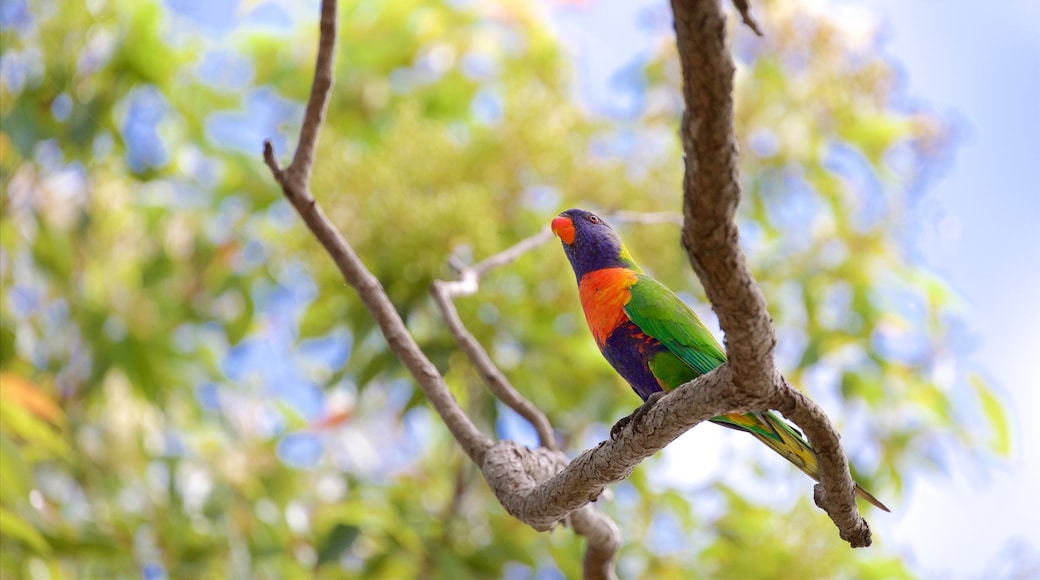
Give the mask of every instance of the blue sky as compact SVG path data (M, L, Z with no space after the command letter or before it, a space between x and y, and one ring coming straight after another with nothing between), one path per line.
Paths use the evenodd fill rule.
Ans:
M1040 322L1040 191L1040 149L1035 142L1040 132L1040 1L1010 0L995 4L950 0L941 3L899 0L820 0L826 10L853 10L882 21L885 53L904 74L905 91L914 103L930 107L956 123L958 144L953 163L932 180L920 208L926 214L918 240L926 264L950 282L966 304L966 318L978 348L968 356L969 362L984 369L1013 417L1014 448L1010 459L983 464L953 460L948 477L934 475L912 479L909 494L892 516L879 514L871 519L877 536L908 559L915 571L926 577L975 577L1002 570L996 556L1019 547L1034 565L1040 565L1040 535L1035 524L1040 486L1040 424L1029 421L1028 409L1040 408L1040 340L1037 333ZM648 50L660 26L657 15L667 12L667 2L644 0L631 3L594 3L555 10L554 19L573 48L580 83L579 94L595 111L624 116L632 104L615 87L635 58ZM699 453L703 461L720 464L724 446L710 430L700 430L697 443L674 449L690 463L689 453ZM662 475L678 482L683 476L668 469L667 453ZM1033 509L1033 517L1024 517L1023 509ZM612 95L607 100L589 95Z

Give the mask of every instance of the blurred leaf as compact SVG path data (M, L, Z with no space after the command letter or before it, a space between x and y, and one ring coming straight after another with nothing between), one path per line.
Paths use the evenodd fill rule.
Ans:
M0 405L0 428L5 432L26 442L34 452L45 451L65 459L72 459L72 454L66 442L46 423L37 418L27 409L15 404Z
M23 501L27 498L32 487L32 477L29 469L24 460L18 447L5 435L0 434L0 499L6 503L15 503L16 500Z
M1011 439L1009 423L1005 412L999 400L978 373L969 374L969 380L979 397L982 412L989 422L993 430L993 438L990 444L992 449L1001 456L1008 457L1011 452Z
M56 425L61 425L64 421L64 415L61 409L49 398L40 391L38 387L23 377L9 372L0 372L0 399L5 399L7 404L18 405L30 411L36 415Z
M12 364L15 354L15 334L12 325L5 319L0 316L0 368L4 368Z
M338 561L342 554L351 547L359 535L359 527L342 524L336 524L335 526L327 536L318 552L318 561L317 566L319 567L326 563Z
M242 306L241 313L224 326L230 344L235 345L242 341L253 326L255 310L252 298L246 293L242 293Z
M71 238L55 228L40 222L36 242L33 246L33 258L38 264L50 270L51 274L60 279L69 279L71 275L73 256L73 247Z
M13 512L5 507L0 506L0 532L7 536L17 538L29 546L39 554L46 555L50 553L51 549L44 537L32 526Z

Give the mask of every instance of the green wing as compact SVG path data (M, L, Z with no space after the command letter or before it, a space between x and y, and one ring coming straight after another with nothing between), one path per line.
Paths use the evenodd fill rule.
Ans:
M637 283L630 288L631 298L624 309L630 320L646 334L658 340L672 353L697 373L688 380L712 370L725 362L726 356L721 346L689 307L663 284L646 275L639 275ZM672 389L679 384L668 384Z
M648 276L640 274L637 283L630 288L631 298L624 309L630 319L643 333L660 341L668 351L658 353L649 363L650 370L667 391L714 369L725 362L726 356L721 346L688 306L664 285ZM772 412L765 412L723 415L710 420L714 423L738 430L748 432L817 481L820 477L815 454L803 435ZM856 493L882 510L889 511L881 502L857 484Z
M710 371L726 361L723 349L690 308L669 289L649 276L640 275L637 283L630 288L632 297L625 307L626 314L644 333L660 341L669 351L660 353L649 363L651 371L667 391ZM750 432L779 452L787 446L801 452L784 454L796 465L803 466L809 462L800 457L809 446L800 435L770 413L724 415L714 418L713 422L738 430ZM800 447L788 441L801 442ZM816 468L814 462L810 469Z

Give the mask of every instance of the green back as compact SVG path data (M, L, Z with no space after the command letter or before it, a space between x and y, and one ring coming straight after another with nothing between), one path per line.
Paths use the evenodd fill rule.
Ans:
M695 372L684 371L675 359L664 353L659 354L651 364L651 369L657 378L672 388L712 370L725 362L726 356L721 346L689 307L670 290L662 284L649 276L640 274L637 283L630 288L631 298L625 307L626 314L643 332L659 341L684 364Z

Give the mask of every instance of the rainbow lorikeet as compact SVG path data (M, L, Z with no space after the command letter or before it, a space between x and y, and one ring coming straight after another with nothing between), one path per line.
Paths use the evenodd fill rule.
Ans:
M599 217L585 210L569 209L551 221L552 232L561 239L564 251L576 275L581 303L588 325L603 356L646 403L651 404L660 395L714 369L726 361L725 351L691 309L663 284L642 272L615 231ZM714 423L751 434L818 482L820 477L815 453L800 432L773 413L768 411L719 416L710 420ZM857 484L855 493L883 511L890 510Z

